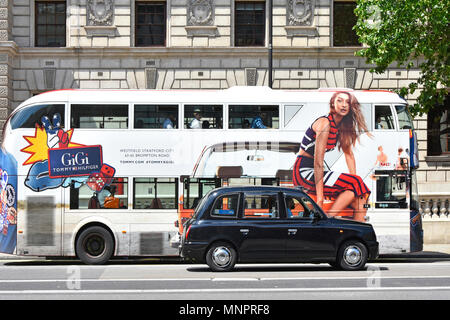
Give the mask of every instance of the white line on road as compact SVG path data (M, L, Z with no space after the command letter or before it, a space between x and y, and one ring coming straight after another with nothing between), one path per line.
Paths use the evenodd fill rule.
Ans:
M231 281L257 281L264 280L266 279L256 278L212 278L209 280L214 281L224 282ZM200 280L208 280L206 279L197 279Z
M229 282L234 281L238 282L249 281L283 281L287 280L291 281L296 280L310 280L308 281L317 280L361 280L374 279L373 275L367 275L369 276L347 277L292 277L284 278L280 277L276 278L223 278L162 278L155 279L141 278L129 278L125 279L121 278L81 279L77 279L76 281L83 282L135 282L148 282L181 281L225 281ZM70 279L15 279L17 280L9 279L0 280L0 283L40 283L63 282L74 281L72 278ZM380 276L379 279L415 279L413 280L422 279L450 279L450 276L428 276Z
M103 289L97 290L78 290L74 289L62 290L10 290L0 291L0 295L23 294L73 294L140 294L145 293L149 294L156 293L154 294L201 293L229 293L233 292L240 293L247 292L256 293L261 292L265 293L272 292L342 292L353 292L388 291L419 291L424 292L424 290L435 291L450 291L450 287L434 287L375 287L355 288L351 287L347 288L277 288L254 288L216 289L122 289L107 290Z

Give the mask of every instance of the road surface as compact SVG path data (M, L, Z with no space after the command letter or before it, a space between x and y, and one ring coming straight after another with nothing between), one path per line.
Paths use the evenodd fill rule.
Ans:
M204 265L185 264L175 261L162 261L155 259L117 261L101 266L88 266L75 261L49 261L41 259L29 260L0 260L0 299L132 299L193 300L284 300L350 299L379 299L383 300L402 299L411 299L430 300L450 298L450 259L423 259L408 261L401 259L390 259L368 264L366 270L353 272L338 271L325 264L238 264L233 272L223 273L213 273Z

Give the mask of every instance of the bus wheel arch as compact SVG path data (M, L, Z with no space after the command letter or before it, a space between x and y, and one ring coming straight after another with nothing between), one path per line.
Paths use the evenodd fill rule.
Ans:
M112 231L107 225L99 222L94 222L83 225L77 232L74 243L75 254L81 261L87 264L104 264L115 254L116 240Z

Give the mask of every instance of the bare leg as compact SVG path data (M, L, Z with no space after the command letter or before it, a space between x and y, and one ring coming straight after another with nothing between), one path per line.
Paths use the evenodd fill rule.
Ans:
M336 216L339 212L347 207L352 203L353 203L355 199L355 194L351 191L347 190L339 194L329 211L327 213L332 216Z
M351 206L354 210L355 211L354 216L354 220L356 221L365 222L365 220L364 218L368 209L364 208L364 204L366 203L363 198L355 197L354 201L351 204Z

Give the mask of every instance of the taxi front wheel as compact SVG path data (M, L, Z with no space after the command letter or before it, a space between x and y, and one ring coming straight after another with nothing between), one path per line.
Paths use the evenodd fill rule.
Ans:
M367 261L368 257L368 251L365 245L361 242L354 240L343 242L340 248L338 253L336 262L332 264L332 265L344 270L350 270L348 271L357 270L361 270L365 265Z

